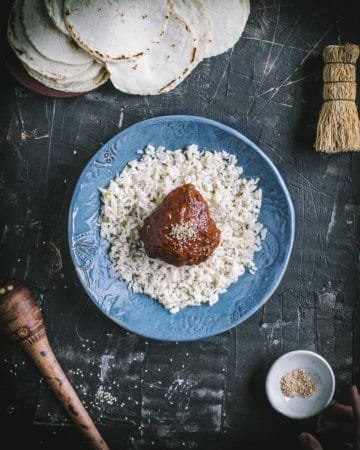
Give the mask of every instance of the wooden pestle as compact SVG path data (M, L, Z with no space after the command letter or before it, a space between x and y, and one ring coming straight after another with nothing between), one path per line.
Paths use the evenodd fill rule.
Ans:
M0 280L0 329L25 350L33 360L63 406L75 424L88 441L91 447L98 450L110 450L103 439L60 366L49 344L40 310L34 298L28 289L17 280Z

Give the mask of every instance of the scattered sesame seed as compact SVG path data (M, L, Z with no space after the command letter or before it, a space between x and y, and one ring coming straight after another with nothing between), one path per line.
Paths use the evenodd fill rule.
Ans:
M118 399L109 392L105 391L104 391L103 387L100 387L97 392L95 396L98 401L100 401L100 403L106 403L109 405L113 405L117 400Z

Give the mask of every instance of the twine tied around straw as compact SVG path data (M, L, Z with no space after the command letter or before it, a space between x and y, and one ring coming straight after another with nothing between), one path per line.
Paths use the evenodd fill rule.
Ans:
M319 118L317 129L317 135L315 145L315 150L329 153L335 153L345 151L360 151L360 124L358 110L355 102L356 98L356 63L358 59L360 51L358 46L354 44L346 44L342 46L331 45L326 47L323 52L324 65L323 74L323 103Z

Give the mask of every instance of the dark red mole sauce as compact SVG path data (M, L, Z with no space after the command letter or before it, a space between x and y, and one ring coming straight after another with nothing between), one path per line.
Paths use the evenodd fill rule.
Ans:
M220 241L220 232L210 214L209 208L205 200L192 184L185 184L170 192L153 213L145 220L144 225L140 233L141 240L143 241L146 254L151 258L157 258L175 266L194 265L205 261L214 252Z

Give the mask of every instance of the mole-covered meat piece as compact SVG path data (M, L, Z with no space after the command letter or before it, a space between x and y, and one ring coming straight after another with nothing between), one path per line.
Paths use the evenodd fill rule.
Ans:
M209 208L205 200L192 184L187 184L177 188L169 193L151 216L147 218L141 231L141 240L143 241L146 254L150 257L160 259L175 266L192 265L198 264L206 260L214 252L220 241L220 232L210 214Z

